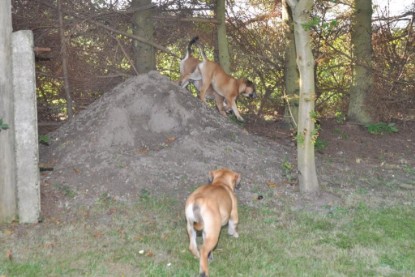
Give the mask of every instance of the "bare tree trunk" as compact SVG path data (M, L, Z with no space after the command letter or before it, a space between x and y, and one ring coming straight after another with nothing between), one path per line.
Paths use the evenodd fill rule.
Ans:
M304 29L306 25L310 20L309 15L311 12L313 0L286 0L293 12L294 32L297 56L297 63L300 75L300 86L299 109L297 136L297 153L300 189L301 192L310 193L319 191L319 186L316 173L314 143L316 138L314 124L315 89L314 72L314 60L311 48L311 39L309 31Z
M65 38L65 33L63 21L63 17L61 4L61 0L57 0L58 11L59 23L60 38L61 46L62 64L63 68L63 73L64 87L66 99L67 113L68 119L71 119L73 116L73 108L70 87L68 73L68 55Z
M372 0L355 0L352 22L351 33L352 52L354 57L353 72L353 82L350 91L350 99L348 111L348 118L353 121L362 124L366 124L372 121L369 111L366 105L367 96L372 88L373 84L372 61L372 45L371 41L372 29L371 25L372 7Z
M133 9L137 8L138 10L134 13L133 20L133 34L140 37L147 39L149 41L154 41L154 28L152 16L153 16L153 8L139 9L140 7L145 6L151 7L151 0L133 0L131 3ZM153 46L146 43L141 42L137 40L133 41L135 56L134 54L135 66L136 69L139 74L146 73L156 68L155 54L155 50Z
M283 0L283 10L282 8L283 19L285 23L287 43L285 51L285 68L284 72L285 84L285 89L286 93L285 98L286 105L285 106L284 118L287 123L294 127L297 127L299 107L299 74L296 62L296 55L297 57L295 46L293 24L292 14L290 9L285 0Z
M16 163L14 127L14 103L12 79L12 58L11 39L12 31L11 4L11 0L1 0L0 3L0 119L2 119L4 124L8 124L9 129L5 130L0 129L0 223L5 222L10 222L16 219L17 215L17 205L16 170Z
M230 58L229 53L227 35L226 36L225 14L226 10L225 9L225 0L220 0L216 1L215 14L216 12L216 18L219 23L217 32L218 36L219 63L220 63L225 72L230 73Z

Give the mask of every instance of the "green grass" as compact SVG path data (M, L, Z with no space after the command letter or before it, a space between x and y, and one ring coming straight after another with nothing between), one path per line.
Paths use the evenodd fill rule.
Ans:
M65 197L72 198L76 197L77 193L67 185L61 184L54 184L55 188L62 193Z
M389 134L398 132L398 128L397 128L395 123L388 123L381 122L377 123L369 124L366 126L369 133L371 134L378 135Z
M397 204L393 207L374 208L361 203L355 207L345 206L327 207L319 212L291 211L288 207L284 210L269 206L257 208L240 205L239 239L229 237L224 228L209 268L212 276L413 276L415 272L415 214L414 207ZM147 193L134 203L122 203L104 198L90 209L78 208L75 219L69 222L45 222L39 225L20 227L9 225L0 225L0 276L193 276L197 276L199 262L189 253L182 202L172 199L157 199ZM11 250L14 255L11 260L5 254Z
M328 142L324 140L319 137L317 137L316 142L315 140L314 146L317 151L322 151L327 148L328 144Z

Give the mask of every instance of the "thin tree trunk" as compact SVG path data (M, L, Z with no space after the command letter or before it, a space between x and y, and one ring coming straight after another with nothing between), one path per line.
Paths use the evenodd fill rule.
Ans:
M65 38L65 33L63 21L63 17L61 5L61 0L57 0L58 11L59 23L60 38L61 44L61 50L62 60L63 72L64 88L67 104L66 102L68 120L69 118L70 120L73 116L73 108L71 95L69 79L68 75L68 56Z
M215 11L216 15L216 18L219 23L217 32L218 38L219 61L219 62L224 70L225 72L230 73L230 59L228 46L228 42L226 33L225 14L226 10L225 9L225 0L218 0L216 3Z
M350 91L350 99L348 111L348 118L353 121L362 124L366 124L372 121L366 101L368 95L373 85L372 60L372 45L371 41L372 29L371 25L372 7L372 0L355 0L352 22L351 33L352 52L354 57L353 72L353 82Z
M154 47L146 43L145 43L136 40L133 42L135 55L134 54L135 66L136 69L139 74L146 73L156 68L155 53ZM133 20L133 34L140 37L144 38L149 41L154 41L153 32L154 34L154 27L152 17L153 13L153 9L140 9L134 13ZM131 5L133 9L138 8L142 6L147 6L151 4L151 0L133 0Z
M299 114L298 118L297 139L297 151L300 191L307 193L318 192L319 186L316 173L314 143L316 139L314 125L315 88L314 73L314 60L311 48L311 39L310 32L303 27L310 21L309 15L313 4L313 0L286 0L290 6L293 13L294 29L294 33L297 56L297 63L299 70L300 80Z
M299 74L296 61L296 53L294 37L293 25L293 21L291 11L285 0L283 0L283 19L285 23L287 43L285 51L285 68L284 72L285 84L285 105L284 120L288 123L293 127L297 127L299 107Z

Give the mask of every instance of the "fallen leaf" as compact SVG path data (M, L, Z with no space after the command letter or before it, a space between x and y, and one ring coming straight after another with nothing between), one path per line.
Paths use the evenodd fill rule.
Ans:
M6 254L6 258L10 261L12 261L13 257L13 254L11 249L10 249L8 250L7 250Z
M104 234L100 231L95 231L93 235L94 237L94 238L98 239L102 237L103 237Z
M118 231L120 238L124 239L126 237L126 233L124 229L119 229Z
M147 147L142 147L137 150L138 154L139 154L143 155L148 154L149 150Z
M3 231L3 234L7 236L11 236L14 232L12 230L8 229L7 229Z
M165 141L167 143L171 143L175 141L176 139L176 137L174 136L169 136L171 137L167 137Z
M50 249L54 248L55 244L52 242L45 242L43 246L45 249Z
M146 257L153 257L154 255L154 253L150 250L148 250L145 254Z
M270 188L274 189L278 187L278 184L274 182L270 181L267 181L267 186Z

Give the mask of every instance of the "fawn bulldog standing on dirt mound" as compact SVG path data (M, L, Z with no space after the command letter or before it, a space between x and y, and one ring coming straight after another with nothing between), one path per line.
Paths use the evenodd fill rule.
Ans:
M236 99L241 94L247 97L254 98L256 97L255 87L254 83L246 79L236 79L225 72L219 64L208 60L202 48L199 46L200 53L203 58L202 62L198 64L194 71L190 74L185 74L178 84L184 87L188 84L189 80L193 80L195 82L201 81L202 84L199 90L200 92L199 97L201 101L206 102L205 100L207 93L211 93L212 87L217 107L219 111L222 115L226 116L226 112L232 110L239 121L245 121L240 115L236 105ZM226 100L226 111L224 105L224 100Z
M205 184L194 191L187 199L185 208L185 212L187 223L187 230L190 242L189 249L193 255L200 259L200 276L209 276L208 267L208 258L217 244L222 226L228 224L228 234L236 238L239 236L236 230L238 219L237 200L234 194L235 187L240 184L240 174L232 171L226 168L220 169L209 172L211 184ZM199 253L196 240L197 231L202 231L203 240L203 244L200 249Z

